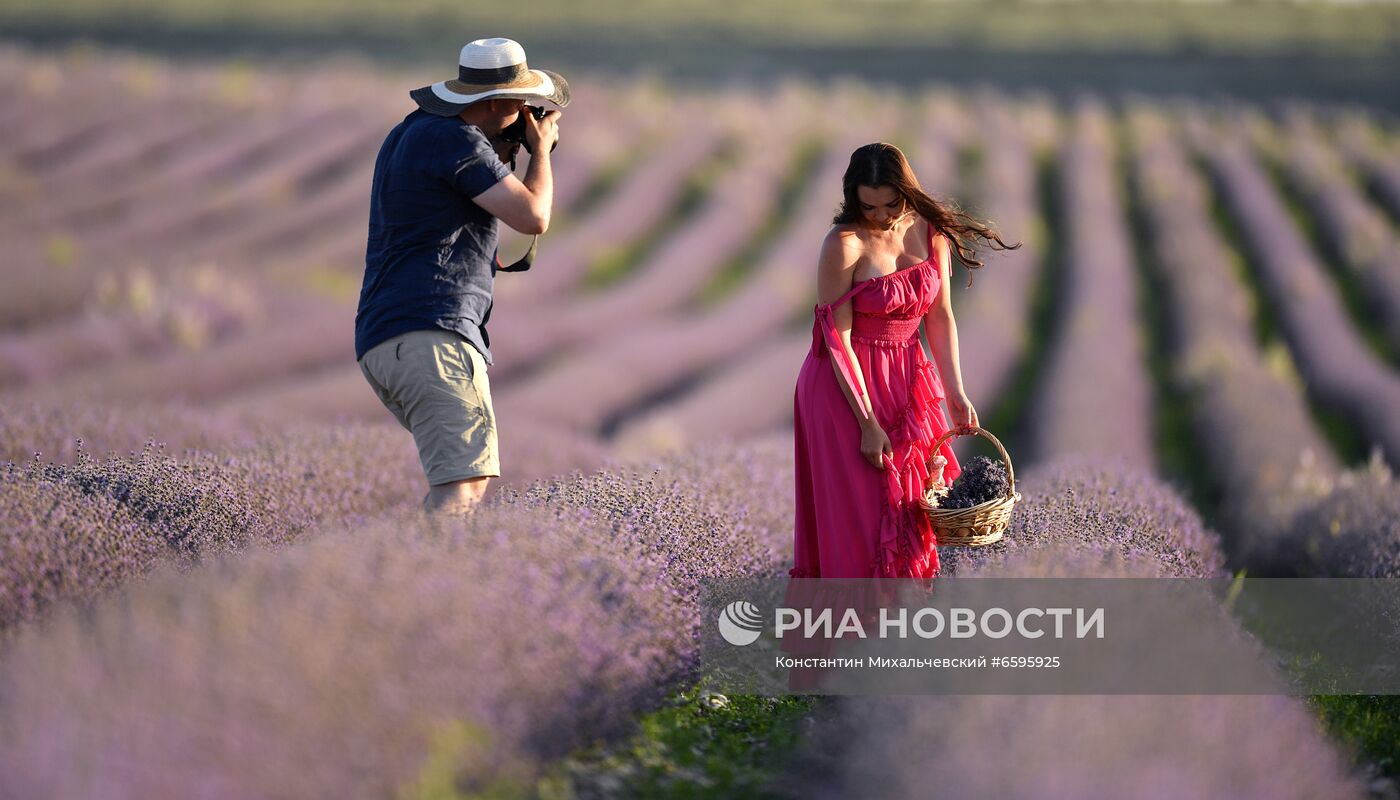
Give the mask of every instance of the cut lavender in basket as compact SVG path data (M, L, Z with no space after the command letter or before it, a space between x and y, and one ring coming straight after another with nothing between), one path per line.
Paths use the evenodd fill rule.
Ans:
M949 489L947 495L938 506L942 508L968 508L984 502L1005 496L1009 493L1009 479L1005 465L1001 462L984 456L976 456L964 465L962 472Z

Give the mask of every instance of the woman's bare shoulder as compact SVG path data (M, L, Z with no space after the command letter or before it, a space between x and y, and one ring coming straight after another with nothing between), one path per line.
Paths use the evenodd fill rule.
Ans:
M943 232L929 220L921 217L922 222L925 226L925 237L932 239L941 246L946 246L949 242L947 235Z
M862 250L863 245L858 236L854 225L837 223L831 226L825 235L823 241L823 246L837 247L843 250Z

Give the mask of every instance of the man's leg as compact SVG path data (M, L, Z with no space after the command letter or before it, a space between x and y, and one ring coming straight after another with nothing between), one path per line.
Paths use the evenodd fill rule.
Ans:
M466 340L454 333L438 330L408 333L393 365L405 374L400 381L408 425L414 436L430 489L421 504L427 513L469 514L483 498L490 478L500 475L496 427L485 360Z
M429 514L466 514L471 512L482 499L491 476L479 476L430 487L423 501L423 510Z
M483 499L490 477L500 476L496 427L485 360L474 348L457 334L435 329L412 332L396 337L367 353L360 366L385 405L413 435L430 489L421 504L426 513L468 514Z

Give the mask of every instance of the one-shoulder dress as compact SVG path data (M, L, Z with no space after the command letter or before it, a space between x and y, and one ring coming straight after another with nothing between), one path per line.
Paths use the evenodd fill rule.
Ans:
M949 428L940 405L945 393L935 366L926 356L919 335L919 323L937 298L941 283L930 227L928 260L876 278L859 281L836 302L816 305L811 348L798 373L794 401L796 503L793 578L934 578L940 569L935 534L918 504L928 476L927 461L934 442ZM891 441L893 456L883 455L883 469L876 470L860 453L861 425L842 391L831 363L833 358L865 409L872 411ZM849 298L854 305L850 343L865 379L866 395L855 378L834 323L833 311ZM939 450L947 461L942 474L949 485L961 472L949 438Z

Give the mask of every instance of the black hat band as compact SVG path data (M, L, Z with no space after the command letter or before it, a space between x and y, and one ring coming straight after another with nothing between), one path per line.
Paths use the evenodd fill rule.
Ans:
M525 63L497 68L471 68L459 65L459 81L471 85L490 85L511 83L528 75L529 71Z

